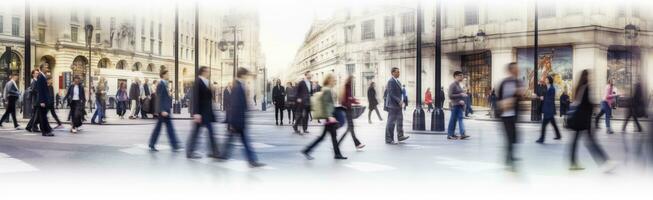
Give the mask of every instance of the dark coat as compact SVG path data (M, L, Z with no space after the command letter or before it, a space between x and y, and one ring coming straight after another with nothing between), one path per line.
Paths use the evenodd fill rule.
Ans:
M248 107L246 98L246 94L244 85L239 81L235 81L232 90L230 97L230 101L231 103L229 112L227 112L228 123L230 127L234 129L238 132L242 133L246 126L246 114Z
M579 94L577 95L582 95L580 104L578 106L576 112L573 116L578 120L575 120L575 123L578 123L579 130L586 130L590 128L591 124L593 108L593 104L591 101L589 96L590 90L588 85L585 85L585 88L583 94Z
M30 83L29 90L29 101L31 101L32 106L35 107L39 105L38 98L37 80L33 79L32 80Z
M147 97L149 97L151 94L150 88L148 84L143 84L144 95Z
M309 84L308 86L303 79L297 83L296 92L296 98L297 100L301 99L301 102L298 102L298 106L310 107L310 98L313 92L316 92L308 89L312 86Z
M556 114L555 95L556 94L555 87L552 86L548 88L544 94L542 102L542 112L544 116L544 118L553 118Z
M401 108L402 98L403 95L402 88L399 82L395 81L395 79L394 78L390 78L387 83L386 85L386 89L384 97L385 101L385 106L383 107L390 108Z
M169 94L168 89L168 84L170 83L165 83L165 81L161 80L157 87L156 92L156 97L157 95L156 102L156 111L157 113L166 112L170 113L172 103L172 99Z
M37 79L36 86L37 91L37 95L38 103L43 103L47 104L53 100L53 98L50 94L47 83L47 78L42 74L40 74Z
M228 110L230 106L231 98L231 91L230 93L229 89L225 88L223 92L223 108L224 110Z
M192 114L197 114L201 115L203 122L208 123L215 121L215 116L213 110L212 92L209 86L205 85L203 81L199 78L196 78L193 90L194 94L192 96L195 98L192 98L193 102L191 107L192 109Z
M73 88L74 90L74 84L69 86L68 86L65 98L67 100L67 104L70 106L71 101L72 103L74 93ZM79 90L79 98L82 103L86 101L85 96L85 94L83 86L81 84L78 86Z
M132 100L138 100L140 96L140 89L138 84L134 82L134 83L131 84L129 91L129 99Z
M273 104L278 107L283 107L285 103L285 98L286 92L284 87L280 85L278 85L274 87L272 92L273 100Z
M369 108L376 108L376 107L379 103L377 98L376 91L374 87L369 87L367 91L368 104Z

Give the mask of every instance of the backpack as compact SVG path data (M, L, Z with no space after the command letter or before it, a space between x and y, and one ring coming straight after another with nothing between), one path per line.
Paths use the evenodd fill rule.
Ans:
M312 117L316 119L325 119L329 117L329 115L324 107L323 102L324 91L320 91L313 94L310 99L311 110L312 112Z

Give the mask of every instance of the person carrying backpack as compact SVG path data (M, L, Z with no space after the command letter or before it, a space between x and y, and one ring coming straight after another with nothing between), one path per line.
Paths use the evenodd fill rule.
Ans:
M340 125L340 122L335 118L340 118L341 114L334 108L335 101L333 95L332 89L335 85L335 78L333 74L328 74L323 81L323 87L320 92L315 93L311 99L311 109L313 112L313 117L316 119L327 119L324 123L324 129L321 135L307 146L301 153L309 160L315 159L310 154L315 147L322 141L328 132L330 134L335 156L333 157L336 159L347 159L347 157L343 157L338 146L337 137L337 129Z

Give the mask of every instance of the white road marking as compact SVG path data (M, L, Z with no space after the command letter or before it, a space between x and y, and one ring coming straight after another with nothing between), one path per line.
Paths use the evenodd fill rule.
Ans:
M397 168L387 165L380 164L368 162L352 162L344 165L345 166L359 171L366 172L374 172L385 171L394 170Z
M443 157L439 156L435 158L439 161L435 161L439 164L450 166L451 168L463 171L472 172L479 172L483 171L492 170L502 169L505 167L504 166L496 163L490 162L469 161L450 158L448 157Z
M133 155L143 155L148 154L149 150L149 148L147 144L135 144L131 147L122 149L119 150L122 152ZM160 151L165 150L169 150L172 148L168 145L162 145L164 144L160 145L156 145L156 148Z
M0 174L3 173L27 172L32 171L38 171L38 169L33 166L18 159L14 158L12 158L6 154L2 153L0 153Z
M230 159L222 162L218 162L210 158L205 158L196 160L198 162L215 166L233 171L242 172L246 172L251 171L256 169L249 167L249 166L248 162L241 160ZM269 170L276 170L277 168L267 165L266 166L260 167L260 169Z

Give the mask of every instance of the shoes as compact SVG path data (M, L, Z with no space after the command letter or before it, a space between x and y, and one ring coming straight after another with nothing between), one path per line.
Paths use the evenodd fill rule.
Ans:
M201 159L202 157L202 156L196 153L190 153L192 154L188 154L186 157L189 159Z
M372 121L371 120L368 121L370 125L371 123L372 125Z
M154 146L150 145L149 146L149 150L153 152L158 152L158 148L157 150Z
M616 168L617 167L617 163L611 160L609 160L605 162L600 168L604 173L609 173L613 172Z
M363 144L360 144L355 147L359 150L365 147L367 145Z
M393 141L387 142L386 140L386 144L389 144L394 145L399 144L395 141Z
M555 137L554 140L560 140L562 138L560 137Z
M461 140L465 140L471 136L466 135L462 135L462 137L461 135L459 139Z
M297 134L301 134L301 132L299 130L295 129L294 128L294 133Z
M53 128L54 129L58 129L63 128L63 127L60 123L59 125Z
M77 133L77 129L74 128L72 129L71 130L72 133Z
M340 155L339 156L335 156L334 159L339 160L345 160L348 158Z
M310 156L308 152L304 151L301 152L304 157L308 160L312 160L315 158L311 156Z
M450 140L455 140L459 139L458 136L454 136L456 135L452 136L447 136L447 139Z
M249 165L251 168L254 168L266 166L267 165L259 162L250 162Z
M306 130L303 131L304 134L308 134L309 132Z
M278 126L280 124L278 122L274 122L276 123L274 124Z
M179 152L183 151L183 148L179 147L175 148L172 148L172 152Z
M49 137L51 137L56 136L52 133L43 133L42 136Z
M401 136L403 137L399 137L398 140L401 141L407 140L410 136Z
M580 167L580 166L576 164L572 164L572 166L568 169L572 171L578 171L583 170L586 168Z
M536 142L536 143L543 144L544 142L544 140L542 139L538 139Z

